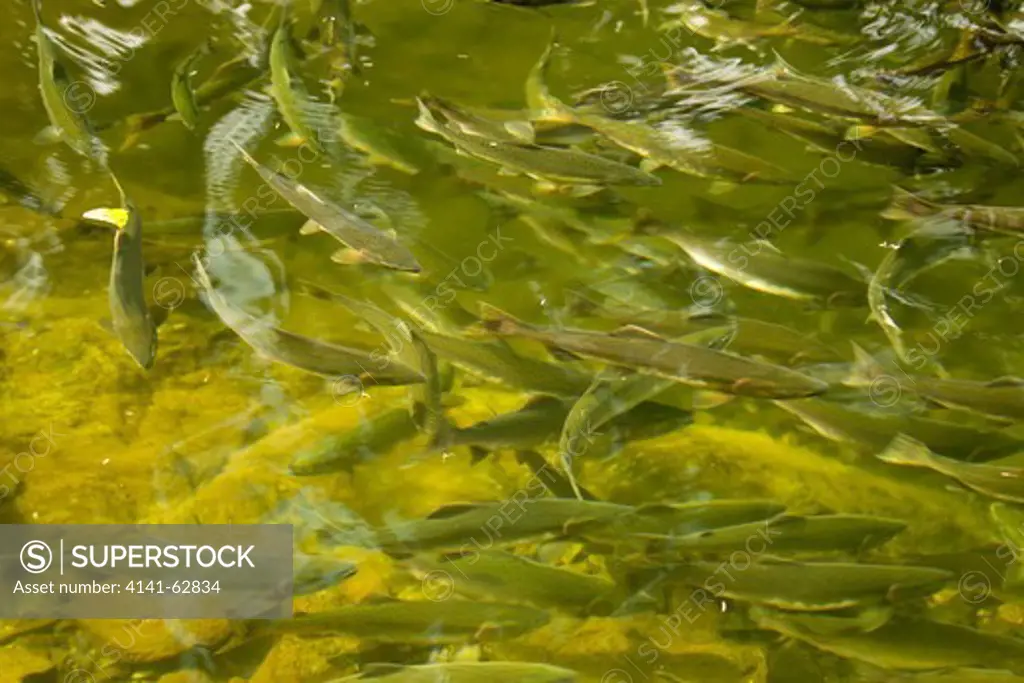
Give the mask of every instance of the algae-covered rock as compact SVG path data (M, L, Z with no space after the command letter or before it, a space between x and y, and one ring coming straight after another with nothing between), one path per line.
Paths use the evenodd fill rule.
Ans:
M47 672L54 668L54 663L48 656L22 647L14 646L0 648L0 680L4 683L17 683L26 679L31 676Z
M427 454L423 438L403 444L365 464L357 466L354 472L311 477L295 477L288 472L288 465L297 453L333 444L336 436L359 428L361 422L374 414L369 406L360 403L353 405L331 403L304 420L274 430L255 443L234 453L218 475L197 489L194 495L172 509L154 510L147 519L154 523L253 523L261 520L280 504L292 498L308 487L318 488L336 502L343 503L373 522L384 521L393 514L405 518L425 515L444 504L459 500L498 499L514 491L514 485L505 489L493 480L488 469L470 467L468 459L445 459L439 454ZM405 389L381 390L365 402L377 407L404 398Z
M79 300L50 297L39 323L30 321L27 333L5 336L6 375L0 383L0 398L6 409L0 429L5 452L0 452L0 464L14 463L10 471L20 479L20 490L13 502L18 517L40 523L133 523L154 497L154 468L168 448L188 435L199 433L252 403L246 386L227 381L211 386L208 368L203 367L207 344L196 346L195 341L216 331L212 321L185 330L161 336L161 344L189 346L191 355L170 361L159 354L160 366L147 374L138 369L112 336L96 320L110 313L93 301L87 309ZM60 323L48 322L52 316L59 316Z
M373 596L388 594L394 575L398 569L394 560L383 553L360 548L346 547L333 553L336 557L355 564L358 568L357 573L334 587L294 599L294 608L296 612L316 612L363 601Z
M195 646L214 647L226 641L240 625L221 619L196 620L162 620L156 619L134 620L83 620L78 623L94 643L105 666L123 662L138 664L158 661L173 657Z
M56 624L56 620L50 619L12 619L10 620L0 620L0 645L6 643L23 634L49 628Z

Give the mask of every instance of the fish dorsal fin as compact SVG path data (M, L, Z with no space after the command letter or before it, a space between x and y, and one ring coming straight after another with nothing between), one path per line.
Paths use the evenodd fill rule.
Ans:
M720 321L724 324L730 324L731 317L720 312L711 310L701 310L694 312L688 316L688 319L692 321Z
M529 399L522 409L527 409L562 403L561 400L551 396L543 395L541 396L537 396Z
M989 387L1024 387L1024 379L1013 376L1004 376L992 380L985 385Z
M778 255L782 255L782 251L774 244L768 240L760 239L754 239L747 243L758 248L758 254L762 248L768 249L772 253Z
M650 158L644 158L639 165L640 170L649 173L656 171L661 168L664 164L662 161Z
M358 250L346 247L337 250L331 254L330 259L333 262L342 265L360 265L366 263L367 259L364 253Z
M426 519L445 519L453 517L478 509L482 503L468 502L461 503L454 503L442 505L426 516Z
M850 342L854 357L854 361L850 375L844 380L844 384L855 387L869 384L875 379L886 375L885 370L877 360L856 342Z
M637 515L663 515L675 513L679 508L677 504L671 503L660 502L658 503L646 503L638 505L634 510L632 514Z
M884 462L917 466L927 466L937 460L937 456L923 443L901 432L896 435L882 452L876 454L876 457Z
M480 315L483 320L491 320L514 319L510 314L491 304L484 302L479 302L478 309Z
M774 58L774 64L773 66L776 71L788 75L794 75L800 73L791 65L776 51L772 50Z
M635 324L627 324L611 332L611 336L622 337L629 337L650 339L665 342L666 339L652 331Z
M784 515L755 522L757 524L763 524L771 527L799 525L806 522L807 517L795 515ZM744 526L740 524L735 524L727 526L709 529L699 532L695 535L700 538L712 538L724 532L727 532L736 526Z
M479 554L475 551L452 551L439 554L439 560L453 561L472 556L476 556Z
M787 558L776 556L763 556L758 559L758 563L778 566L782 565L789 566L798 566L804 564L803 562Z

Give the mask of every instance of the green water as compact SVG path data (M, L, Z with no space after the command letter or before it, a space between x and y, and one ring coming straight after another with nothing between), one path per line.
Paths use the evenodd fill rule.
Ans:
M1016 426L919 402L912 387L925 366L886 360L886 381L867 390L839 386L854 360L851 340L878 357L891 358L890 343L865 306L836 308L769 295L700 268L669 242L658 243L668 259L646 260L626 252L638 216L707 238L762 239L784 255L836 266L863 281L914 226L881 218L896 185L951 202L1013 207L1020 203L1019 169L974 151L939 169L870 163L850 144L826 152L730 111L723 97L669 115L712 141L777 164L793 182L728 182L659 169L659 187L615 188L583 198L534 196L530 179L501 174L494 164L430 151L451 146L417 127L412 99L423 91L481 110L523 110L526 76L558 29L547 85L560 98L604 85L601 115L643 118L663 88L660 67L700 55L768 68L780 57L804 74L882 88L870 72L902 68L957 45L964 25L994 18L995 3L851 2L852 9L806 10L794 22L847 37L840 45L809 44L783 36L717 43L683 29L659 32L667 6L652 4L647 25L633 0L533 10L464 0L355 2L359 66L330 105L328 59L311 57L301 72L322 113L337 107L389 129L422 164L415 176L368 163L364 154L340 144L307 163L297 148L275 144L287 131L262 80L201 108L195 132L172 119L129 138L125 117L169 107L173 68L210 35L217 39L192 79L197 85L242 50L237 38L261 34L271 3L49 0L42 10L86 113L111 151L110 164L144 221L145 294L158 321L159 346L153 368L142 371L108 329L112 229L75 220L89 210L120 205L111 176L61 144L36 139L48 122L39 93L32 8L24 1L10 4L0 46L4 126L0 133L3 167L60 207L63 218L46 217L12 204L0 208L0 406L0 521L13 524L258 523L299 495L329 516L341 505L373 526L418 519L451 502L513 500L537 480L506 448L475 465L467 447L431 451L423 434L368 452L348 471L307 478L288 473L293 457L367 425L381 412L410 405L409 387L383 387L364 377L362 397L345 378L316 376L260 356L224 325L199 297L192 256L224 252L215 273L233 302L303 336L387 351L386 340L340 305L308 295L307 282L407 317L390 296L396 287L475 344L484 339L468 326L484 302L541 326L615 328L591 317L595 305L678 311L700 306L783 325L832 350L812 371L833 384L825 398L899 420L918 415L1016 436ZM744 627L748 601L695 602L692 588L675 584L646 607L587 617L524 598L552 615L549 623L524 635L475 638L430 648L414 642L384 645L355 633L256 639L250 622L0 621L0 681L203 680L321 681L356 673L367 664L463 660L542 662L574 670L582 681L808 681L1019 680L955 670L965 659L902 667ZM789 514L851 513L898 519L908 526L891 541L871 551L796 553L793 558L932 565L951 570L951 580L930 597L899 605L906 615L1013 637L1024 618L1012 592L989 594L1011 570L985 497L937 474L878 462L872 445L824 439L770 401L739 398L711 408L699 402L691 426L580 458L573 471L594 497L624 505L757 498L785 506ZM929 306L890 304L907 343L957 379L988 380L1022 373L1020 250L1016 237L1003 235L917 276L903 294ZM418 276L329 258L339 245L327 235L299 235L304 218L278 196L252 204L261 183L228 142L235 139L267 166L298 159L300 182L345 205L372 206L424 267ZM1001 110L962 125L1012 155L1023 152L1015 110L1021 47L1009 44L946 74L907 78L887 88L951 117L983 103ZM295 599L295 612L318 612L381 597L436 600L438 587L421 580L402 558L355 546L323 550L358 563L358 574L339 585ZM532 397L528 392L457 369L445 399L447 419L461 427L518 409ZM519 555L620 581L622 568L650 566L633 552L532 538L507 546ZM479 196L484 187L512 191L580 211L593 234L561 228L559 243ZM513 339L518 353L593 375L603 366ZM1023 671L1020 659L978 656L969 666ZM723 2L736 19L753 20L753 2ZM298 26L311 27L311 2L295 1ZM1020 26L1024 12L1004 3L1003 26ZM618 599L636 598L641 586L619 584ZM599 150L636 166L636 159L605 144ZM537 449L555 465L557 442ZM802 10L798 4L776 3L783 17ZM949 642L915 643L940 654ZM951 669L947 678L924 678L932 669ZM600 225L619 237L603 241Z

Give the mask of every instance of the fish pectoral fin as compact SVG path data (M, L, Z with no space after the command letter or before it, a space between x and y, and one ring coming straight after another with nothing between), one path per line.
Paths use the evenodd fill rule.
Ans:
M535 138L534 126L528 121L506 121L503 126L506 131L520 140L532 144Z
M928 467L934 456L925 444L901 432L895 436L882 453L875 454L877 458L888 463Z
M603 187L596 185L570 185L568 191L568 195L577 198L583 198L594 195L604 189Z
M366 255L357 250L348 247L344 247L332 253L330 260L335 263L343 265L359 265L367 262Z
M33 143L37 145L50 145L55 144L60 141L61 138L59 129L56 127L51 125L43 128L33 137Z
M281 147L285 147L294 148L302 146L306 141L304 137L292 131L284 134L275 139L274 144Z
M732 401L736 398L734 395L719 392L703 390L693 392L691 403L692 410L711 410Z
M709 188L708 193L713 196L719 196L733 192L737 186L735 182L723 180L715 180Z
M299 234L306 236L318 233L324 230L321 226L311 219L305 222L299 229Z
M851 342L851 346L854 354L854 361L850 376L843 383L849 386L859 386L869 384L876 378L886 376L886 372L880 363L856 342Z
M534 192L538 194L555 194L560 190L561 186L558 184L548 180L537 180L533 185Z
M523 323L510 314L492 305L485 302L481 302L478 307L480 318L480 324L483 330L499 334L514 334L517 329L524 325Z

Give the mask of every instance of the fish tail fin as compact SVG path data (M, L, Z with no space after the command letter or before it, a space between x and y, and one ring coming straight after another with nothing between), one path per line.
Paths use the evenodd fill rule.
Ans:
M542 54L529 73L526 84L526 101L531 113L531 117L549 120L571 121L575 119L572 110L558 98L551 94L546 81L547 74L554 51L559 45L559 38L557 30L553 25L551 30L549 40Z
M457 429L453 423L444 415L440 415L435 429L427 447L432 451L437 450L447 450L452 447L453 443L452 435Z
M891 220L908 220L935 212L936 208L935 204L927 201L899 187L894 187L893 197L888 207L882 211L881 217Z
M474 445L469 447L471 460L470 462L471 466L475 466L492 455L491 451L483 447Z
M876 455L878 459L888 463L924 467L931 465L935 456L926 445L900 432L884 450Z
M848 386L855 387L870 386L874 380L886 374L884 368L864 349L854 342L851 343L854 353L854 363L852 368L850 374L844 382Z

